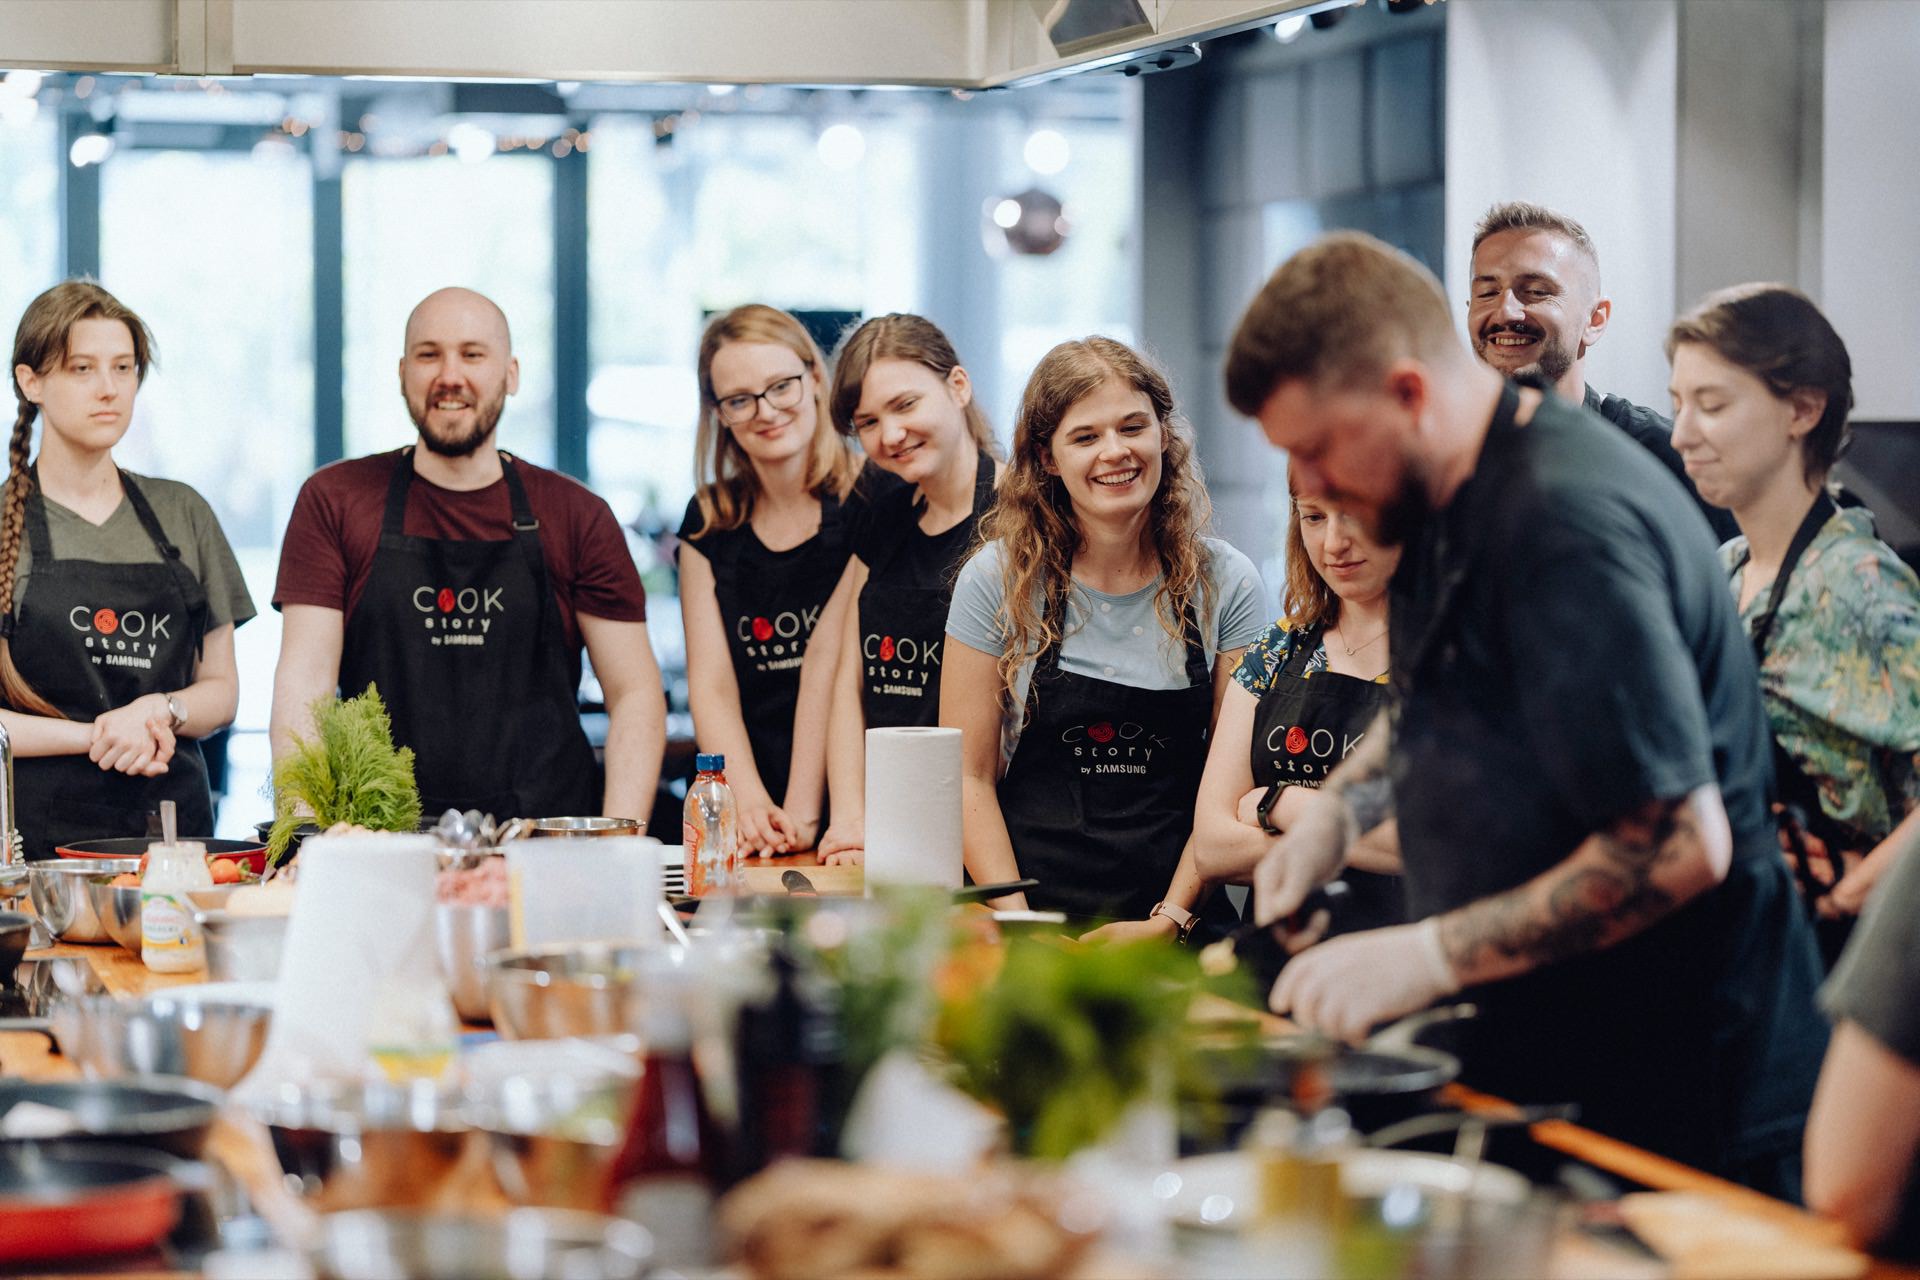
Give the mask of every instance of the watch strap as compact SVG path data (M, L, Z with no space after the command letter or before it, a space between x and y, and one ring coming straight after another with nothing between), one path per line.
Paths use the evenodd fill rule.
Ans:
M1160 917L1168 918L1176 924L1178 940L1185 943L1198 922L1197 915L1187 909L1162 900L1154 905L1149 914L1149 919Z

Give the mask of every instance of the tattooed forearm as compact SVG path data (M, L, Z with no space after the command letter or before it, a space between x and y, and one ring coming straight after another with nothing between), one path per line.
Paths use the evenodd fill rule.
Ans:
M1441 940L1462 983L1491 981L1608 946L1649 926L1715 881L1728 851L1713 845L1728 838L1717 788L1707 787L1678 800L1652 802L1590 837L1566 860L1526 884L1464 906L1440 918Z

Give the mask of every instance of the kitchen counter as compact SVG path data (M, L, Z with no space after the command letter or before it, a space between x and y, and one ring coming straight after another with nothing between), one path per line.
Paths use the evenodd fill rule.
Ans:
M1562 1120L1533 1124L1528 1133L1537 1145L1585 1163L1627 1183L1654 1190L1697 1193L1724 1202L1729 1211L1778 1224L1796 1239L1819 1245L1839 1242L1838 1227L1795 1207ZM80 957L88 961L111 993L136 996L205 980L202 974L164 975L149 972L139 960L118 946L61 946L31 953L31 957ZM800 867L823 895L859 893L863 870L857 866L822 867L811 854L754 861L746 870L748 887L755 893L783 894L780 878L787 869ZM78 1070L52 1050L47 1037L37 1033L0 1033L0 1073L31 1078L73 1078ZM1464 1110L1498 1113L1511 1105L1456 1084L1443 1091L1443 1100ZM1215 997L1203 996L1194 1013L1198 1021L1245 1020L1250 1011ZM1864 1274L1877 1280L1920 1280L1920 1269L1874 1260ZM1575 1267L1582 1278L1612 1274L1604 1251L1592 1260L1599 1268ZM1257 1015L1269 1029L1291 1030L1287 1021L1263 1013ZM1663 1270L1642 1265L1636 1275L1660 1275ZM1613 1255L1613 1265L1623 1265L1622 1255Z

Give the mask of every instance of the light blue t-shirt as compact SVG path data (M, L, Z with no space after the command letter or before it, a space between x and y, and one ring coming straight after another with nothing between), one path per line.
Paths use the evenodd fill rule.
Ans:
M1066 633L1061 647L1060 666L1066 672L1144 689L1163 690L1187 687L1184 644L1169 635L1154 605L1160 578L1124 596L1107 594L1074 582L1068 600ZM1198 619L1209 668L1220 651L1242 648L1261 635L1266 624L1265 590L1251 559L1221 540L1205 537L1208 571L1214 590L1214 609ZM1005 651L1008 640L1002 613L1002 545L997 542L986 545L965 564L957 579L947 619L948 637L996 657ZM1015 709L1002 728L1003 768L1017 743L1034 661L1030 658L1016 673L1012 702Z

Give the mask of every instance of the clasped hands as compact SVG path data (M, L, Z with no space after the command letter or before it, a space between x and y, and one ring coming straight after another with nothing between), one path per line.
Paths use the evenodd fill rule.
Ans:
M173 717L164 695L156 693L142 696L125 705L96 717L92 723L88 758L102 770L135 776L154 777L167 773L177 742L172 727Z
M1305 1027L1356 1044L1378 1025L1405 1016L1457 991L1460 984L1441 943L1437 917L1415 923L1365 931L1315 942L1325 924L1318 920L1307 932L1308 943L1285 967L1268 998L1273 1012L1290 1016ZM1254 918L1268 923L1292 915L1313 889L1334 879L1344 866L1348 845L1358 834L1351 811L1339 794L1322 792L1302 810L1257 866L1254 878Z

